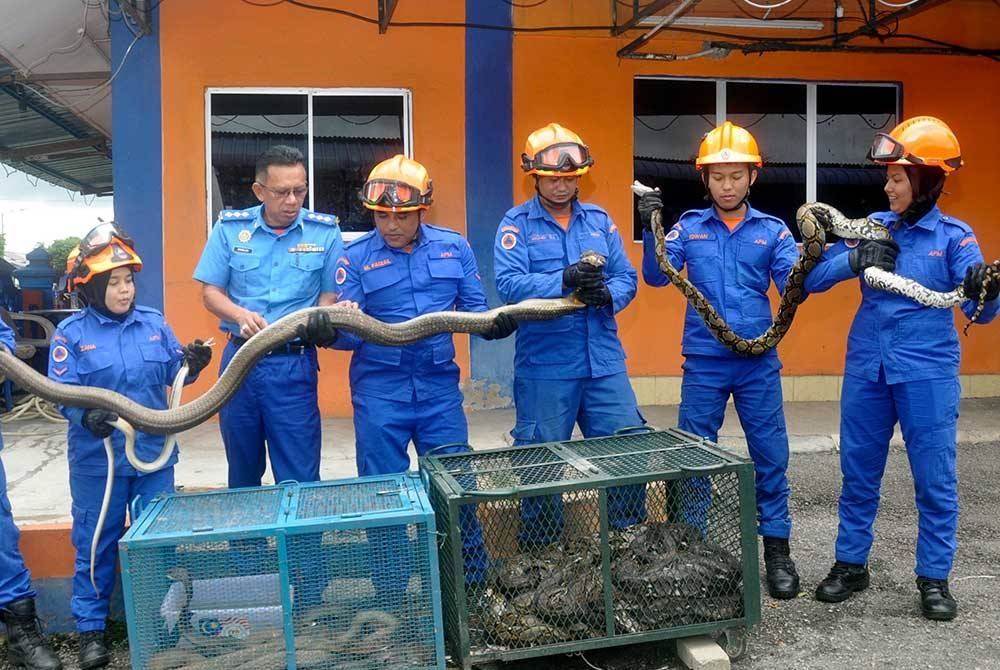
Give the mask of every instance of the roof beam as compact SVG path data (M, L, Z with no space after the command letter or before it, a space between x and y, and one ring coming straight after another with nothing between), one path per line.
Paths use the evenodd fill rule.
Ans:
M88 72L58 73L45 73L26 75L16 72L0 76L0 85L14 84L19 83L34 83L45 84L55 82L88 81L102 81L107 79L110 75L110 71L90 71Z
M653 0L646 7L633 12L632 18L619 26L615 19L612 31L612 35L619 35L637 26L641 20L658 12L674 0ZM619 0L612 0L613 19L617 14L617 9L616 4Z
M79 149L92 147L99 150L106 148L106 141L103 136L76 139L55 141L23 147L11 148L0 148L0 161L21 161L34 158L40 158L75 151Z
M640 47L645 44L658 32L663 28L674 22L677 18L691 9L697 4L698 0L681 0L677 7L668 15L662 17L657 24L645 33L628 44L617 52L618 57L626 57ZM661 0L653 0L647 8L634 16L632 20L640 20L646 16L639 16L645 13L654 6L660 7L665 3Z
M386 33L396 7L398 0L378 0L378 13L379 33L382 34Z

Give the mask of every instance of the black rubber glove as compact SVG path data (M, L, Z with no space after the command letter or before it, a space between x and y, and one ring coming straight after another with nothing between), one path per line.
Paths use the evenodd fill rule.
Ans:
M563 285L570 288L587 289L592 289L602 285L604 281L603 270L600 266L584 262L579 262L565 268L563 272Z
M488 340L494 340L506 338L515 332L518 327L518 322L512 317L505 313L500 313L495 317L490 330L482 334L483 339Z
M114 432L115 428L108 422L118 420L118 415L114 412L102 409L91 408L85 410L82 419L82 425L98 438L107 438Z
M899 245L893 240L862 240L854 249L849 252L849 262L851 270L858 275L869 267L877 267L889 272L894 272L897 256L899 252Z
M332 325L329 314L318 311L310 314L306 324L298 326L296 333L298 337L302 342L321 347L329 346L336 340L338 333L337 329Z
M662 198L659 190L655 190L640 197L638 204L638 210L643 229L647 230L651 230L652 217L654 212L663 208Z
M968 266L963 284L965 296L967 298L978 302L983 292L983 286L989 264L982 262ZM986 289L984 300L988 301L996 299L1000 296L1000 282L993 280Z
M199 374L209 363L212 357L212 351L210 347L204 344L201 339L196 339L184 347L183 359L188 365L188 376L193 377Z
M592 289L582 289L576 292L576 297L587 306L596 307L603 307L612 303L612 297L610 291L606 285L602 284L600 286Z

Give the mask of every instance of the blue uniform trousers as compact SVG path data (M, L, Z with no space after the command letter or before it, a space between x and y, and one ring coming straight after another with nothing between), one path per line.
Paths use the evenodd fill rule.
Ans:
M679 416L679 428L714 442L718 442L718 432L724 420L726 404L731 394L747 441L749 453L754 463L757 512L759 532L764 537L789 538L791 522L788 506L789 488L786 473L789 456L788 440L783 408L779 360L774 356L754 358L729 358L688 355L684 363ZM711 484L707 476L683 481L681 503L685 521L706 531L708 507L711 503Z
M468 427L462 404L462 394L456 386L453 393L429 400L397 401L359 393L352 394L358 474L362 476L405 472L410 464L407 448L411 439L419 456L441 446L448 445L439 453L454 453L468 450ZM414 569L412 550L408 550L405 529L398 527L368 530L368 541L373 550L373 582L378 593L392 603L398 602ZM460 510L460 522L466 583L485 582L488 561L482 531L474 505L464 505Z
M220 411L220 426L228 462L228 483L230 488L260 486L268 454L275 482L289 481L308 482L318 481L321 449L321 419L318 406L317 382L318 376L317 356L314 347L309 347L300 354L278 352L264 357L251 370L236 392ZM238 348L231 340L223 351L220 373L225 370Z
M598 378L564 379L527 379L515 376L514 387L517 419L513 434L515 447L539 443L570 440L574 424L578 424L585 438L613 435L624 429L641 427L646 423L638 410L634 392L626 374L622 372ZM537 496L522 499L521 509L522 525L518 540L524 549L558 542L564 526L563 504L560 496ZM645 485L630 485L608 489L608 517L612 528L624 528L645 520Z
M13 520L12 509L7 492L7 482L2 460L0 460L0 607L24 598L32 598L36 595L31 586L30 575L19 549L19 531Z
M134 498L138 497L142 506L147 505L157 494L174 492L174 471L172 466L148 475L115 477L109 506L95 557L95 581L101 593L96 593L90 579L90 549L99 516L106 480L105 476L85 475L70 472L70 486L72 502L72 523L71 539L76 552L71 607L78 632L103 630L108 613L110 597L115 584L118 553L118 542L125 532L125 519L127 508Z
M841 399L841 465L843 480L839 506L840 519L836 547L836 560L859 564L866 563L874 539L873 528L880 499L880 486L888 455L890 440L897 420L900 425L914 482L918 520L916 575L932 579L947 579L953 563L959 507L956 468L956 446L960 385L956 377L887 384L883 370L876 383L851 374L845 374Z

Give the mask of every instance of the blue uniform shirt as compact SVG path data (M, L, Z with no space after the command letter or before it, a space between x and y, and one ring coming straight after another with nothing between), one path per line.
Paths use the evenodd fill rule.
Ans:
M877 382L880 368L884 368L887 384L958 376L960 361L960 348L952 310L925 307L908 298L871 288L859 278L862 300L849 333L845 372ZM967 267L984 260L972 229L963 222L945 215L936 206L912 226L907 226L892 212L874 213L868 217L887 227L900 248L895 273L910 278L932 290L946 292L963 283ZM805 287L810 292L823 292L842 280L858 277L850 268L848 253L858 243L840 240L825 251L819 263L806 278ZM1000 299L988 302L978 322L987 323L997 315ZM960 306L967 317L975 311L976 303L970 300Z
M665 251L670 262L679 272L686 264L688 279L715 308L737 335L751 340L764 333L774 320L767 292L773 279L779 293L783 292L790 270L800 256L795 241L787 226L779 219L748 206L745 218L732 231L718 216L714 207L686 211L666 234ZM740 356L723 345L712 335L697 312L687 304L681 354L721 357ZM643 231L643 277L648 285L663 286L671 282L659 267L655 252L655 239L650 231ZM777 352L772 349L764 355L774 356Z
M350 243L337 263L335 279L339 299L355 301L366 314L388 323L398 323L426 313L453 310L475 312L487 311L484 291L474 255L466 239L451 230L427 224L420 224L418 238L410 252L390 247L376 231L371 231ZM365 341L346 332L340 334L334 348L354 350L350 367L351 392L399 401L426 400L456 391L459 379L459 369L454 360L455 352L452 333L442 333L402 347L384 346Z
M13 331L7 324L0 320L0 344L6 347L9 352L13 353L15 346L15 336ZM0 434L0 450L3 450L3 443L2 434Z
M87 308L59 323L50 345L48 377L55 381L67 384L98 387L113 390L150 409L165 409L167 405L166 387L171 384L182 364L183 349L160 312L152 308L138 305L121 323ZM104 475L107 471L106 458L102 441L81 424L85 409L59 405L59 409L68 421L68 459L73 471L79 474ZM151 461L161 453L165 436L136 432L136 455L144 461ZM112 434L115 457L115 474L134 476L138 474L128 462L124 452L124 437L119 430ZM176 448L167 466L177 462Z
M262 205L242 210L224 210L212 231L194 274L196 280L224 289L235 304L260 314L269 324L297 310L317 305L319 294L336 291L333 281L335 261L342 253L343 245L337 217L303 210L283 235L278 235L263 222ZM239 325L232 322L221 322L222 330L239 336Z
M617 333L615 315L633 300L637 287L637 274L625 254L621 238L608 214L597 205L574 200L568 229L564 230L541 204L537 196L506 213L497 231L494 250L496 282L499 295L504 302L513 303L532 298L557 298L569 295L573 291L561 285L565 266L578 262L582 253L591 249L607 258L604 274L613 304L600 308L586 308L552 321L527 321L520 323L516 336L515 375L523 378L546 379L574 379L603 377L625 371L625 354Z

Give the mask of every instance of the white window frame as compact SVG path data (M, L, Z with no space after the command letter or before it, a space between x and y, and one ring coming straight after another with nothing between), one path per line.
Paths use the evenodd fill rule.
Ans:
M375 97L386 96L403 97L403 140L404 155L413 158L412 90L404 88L381 88L347 87L325 88L275 87L210 87L205 90L204 104L205 136L205 199L208 218L206 237L210 233L214 223L211 219L212 203L212 173L211 146L212 139L211 108L212 96L216 94L302 95L307 97L307 129L308 151L306 168L309 183L314 185L313 134L313 97L351 96L356 97L362 96ZM343 232L344 242L350 241L365 234L359 231ZM307 207L312 210L314 194L311 188Z

